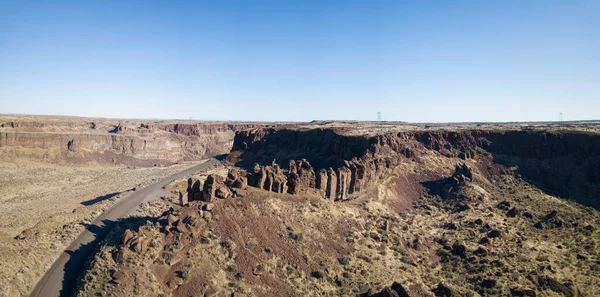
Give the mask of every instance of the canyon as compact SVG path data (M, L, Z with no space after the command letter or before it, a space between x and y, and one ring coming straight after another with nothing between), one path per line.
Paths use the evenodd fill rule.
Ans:
M88 261L67 264L75 278L57 284L63 295L92 296L552 296L597 296L600 277L600 122L532 123L415 124L398 122L315 121L308 123L244 123L82 118L41 116L1 115L0 120L0 215L1 256L0 296L27 296L56 257L83 231L103 235L98 244L73 251ZM198 165L214 156L221 162L168 184L160 198L142 203L134 213L93 228L92 222L124 198L159 180Z
M434 151L445 157L466 160L478 154L492 155L495 162L508 166L517 166L521 175L529 181L550 192L563 197L569 197L583 204L600 209L600 200L597 186L600 179L600 136L596 133L585 133L550 131L487 131L483 130L391 132L370 137L361 137L346 135L339 131L318 129L303 131L272 128L241 131L236 134L231 156L235 158L232 162L239 166L248 166L251 162L256 164L250 172L251 185L273 191L296 193L304 189L318 189L325 197L337 200L344 200L360 190L362 186L387 175L392 168L403 162L422 158L425 151ZM277 164L267 164L277 159ZM290 158L303 158L296 161ZM280 167L289 168L282 171Z
M86 228L84 227L121 199L153 182L200 164L208 158L228 152L231 147L235 130L277 124L243 123L215 123L188 121L168 121L85 118L54 116L0 115L0 267L0 296L27 296L37 281L53 261Z
M231 151L223 160L220 171L195 175L169 185L172 198L164 200L157 215L127 218L118 224L92 258L80 280L78 296L92 296L100 293L117 296L141 294L145 296L561 296L595 296L600 293L596 285L600 277L600 241L599 184L600 131L598 123L548 124L479 124L427 125L396 123L315 122L288 126L252 128L236 131Z

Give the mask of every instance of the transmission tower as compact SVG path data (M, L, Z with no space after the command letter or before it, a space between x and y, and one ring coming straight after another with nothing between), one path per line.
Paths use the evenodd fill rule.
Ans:
M377 112L377 121L381 121L381 112Z
M559 114L559 121L562 122L563 118L563 114L561 111Z

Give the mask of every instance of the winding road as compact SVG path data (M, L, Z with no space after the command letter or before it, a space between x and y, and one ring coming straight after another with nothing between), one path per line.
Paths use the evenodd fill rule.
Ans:
M114 223L118 220L136 211L139 205L145 202L168 194L168 192L162 188L175 180L183 178L198 171L208 168L219 163L217 159L209 159L208 161L162 179L140 190L134 192L119 200L109 209L102 214L85 229L57 259L50 268L38 282L30 294L31 297L45 297L70 296L74 294L77 287L77 279L88 258L95 249L97 245L106 235Z

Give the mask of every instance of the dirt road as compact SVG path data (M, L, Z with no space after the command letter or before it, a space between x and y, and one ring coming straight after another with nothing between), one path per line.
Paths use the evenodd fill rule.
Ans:
M94 250L98 243L104 238L111 227L117 220L136 211L139 205L150 200L167 194L163 187L175 180L179 179L196 172L210 167L220 162L215 159L211 159L203 163L165 178L140 190L134 192L115 203L115 205L101 215L83 231L59 257L45 274L38 282L29 296L36 297L70 296L75 292L77 284L76 278L89 256Z

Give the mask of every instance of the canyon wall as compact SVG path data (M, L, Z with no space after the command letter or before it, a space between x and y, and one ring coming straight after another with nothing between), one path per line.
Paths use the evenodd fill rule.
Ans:
M231 159L235 164L248 170L248 185L276 192L300 193L313 190L330 199L343 200L383 176L400 163L414 161L431 151L448 158L465 159L491 156L497 165L516 166L522 178L553 195L576 200L582 204L600 208L600 134L571 132L475 130L454 131L406 131L367 136L344 135L346 132L333 129L313 129L301 130L274 128L239 131L234 138Z
M214 124L182 124L178 123L166 124L152 124L142 123L139 127L151 130L159 130L189 136L193 136L212 135L216 133L225 132L236 131L261 127L265 127L265 124L251 124L247 123L231 124L226 123Z
M0 123L0 148L5 158L19 157L37 159L53 162L72 162L79 163L92 162L144 166L167 165L182 161L199 160L230 152L235 130L266 126L261 124L243 123L168 123L147 121L143 122L124 122L101 120L93 121L83 120L61 121L7 121Z

